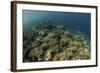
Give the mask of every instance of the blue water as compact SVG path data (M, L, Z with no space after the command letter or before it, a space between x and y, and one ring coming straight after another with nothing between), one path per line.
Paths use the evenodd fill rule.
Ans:
M26 27L30 26L37 23L44 21L51 21L58 24L61 24L67 27L68 28L72 29L73 30L78 30L83 33L87 35L89 38L91 34L91 14L89 13L85 13L71 12L62 12L48 11L43 11L29 10L23 10L23 17L22 15L23 19L23 26Z

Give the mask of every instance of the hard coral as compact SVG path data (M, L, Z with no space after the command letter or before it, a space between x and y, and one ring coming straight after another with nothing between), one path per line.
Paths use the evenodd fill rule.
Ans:
M54 61L71 60L81 60L90 59L91 55L90 57L91 50L90 43L90 39L87 38L85 34L81 33L80 31L76 31L76 33L74 33L65 28L63 25L58 25L52 22L48 21L46 22L41 22L36 24L32 26L33 27L27 30L24 29L23 36L23 62L32 62L49 61Z

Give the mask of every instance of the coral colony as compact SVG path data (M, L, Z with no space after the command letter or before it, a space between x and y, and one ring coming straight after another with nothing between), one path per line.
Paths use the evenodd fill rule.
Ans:
M83 60L90 59L91 48L90 45L90 39L87 39L89 38L84 35L86 34L84 34L79 31L75 31L74 33L70 31L63 27L65 26L61 25L56 25L56 24L52 22L47 21L45 22L41 22L34 25L29 29L23 31L23 62L34 62L51 61L62 61L67 60L65 61L70 60Z

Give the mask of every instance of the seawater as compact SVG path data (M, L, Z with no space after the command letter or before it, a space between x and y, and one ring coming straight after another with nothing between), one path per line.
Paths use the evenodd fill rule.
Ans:
M23 27L26 27L23 29L33 26L35 24L40 23L38 22L51 21L56 24L61 24L62 25L67 29L71 29L73 31L79 30L80 32L84 34L90 38L91 34L91 14L90 13L86 13L74 12L62 12L50 11L46 11L32 10L23 10L22 16L23 18L22 17L23 21Z

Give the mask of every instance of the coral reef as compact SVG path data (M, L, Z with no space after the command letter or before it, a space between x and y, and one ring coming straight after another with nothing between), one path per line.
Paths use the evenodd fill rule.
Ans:
M32 28L23 31L23 62L35 62L50 61L54 61L71 60L81 60L90 59L91 55L90 57L91 49L90 44L90 40L89 38L84 35L86 34L84 34L79 31L75 31L75 33L72 32L68 30L62 25L58 25L52 22L46 21L48 22L41 22L33 25Z

